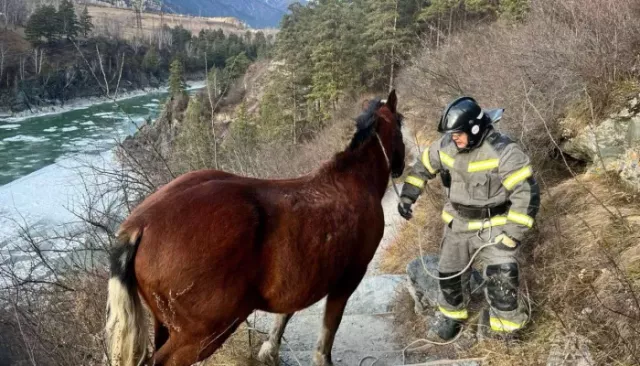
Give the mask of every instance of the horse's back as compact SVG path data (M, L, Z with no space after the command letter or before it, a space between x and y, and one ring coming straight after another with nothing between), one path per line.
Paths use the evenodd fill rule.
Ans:
M257 307L278 312L299 310L317 301L347 276L363 272L375 251L376 226L382 227L374 200L361 199L340 188L318 185L306 178L286 181L272 181L249 179L213 171L180 177L145 200L122 226L134 229L142 228L144 232L136 262L136 271L142 281L162 292L178 287L183 283L197 283L203 293L212 293L222 288L244 296L251 289Z

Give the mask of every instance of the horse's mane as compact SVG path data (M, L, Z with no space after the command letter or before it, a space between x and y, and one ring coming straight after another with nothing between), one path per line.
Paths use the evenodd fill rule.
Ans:
M334 169L338 171L348 170L357 157L356 151L360 148L374 136L376 131L376 120L378 117L376 114L377 111L383 104L380 99L375 99L370 101L368 107L355 119L356 123L356 130L347 148L343 151L335 154L333 159L322 169Z
M361 146L374 134L376 125L375 122L377 118L376 111L383 105L380 99L375 99L370 101L368 107L356 119L356 131L346 151L353 151L357 149Z

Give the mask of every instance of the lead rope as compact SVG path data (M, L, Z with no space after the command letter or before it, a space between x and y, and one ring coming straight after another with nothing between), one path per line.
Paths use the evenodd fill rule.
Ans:
M386 163L389 170L389 174L391 181L391 183L398 198L400 200L401 196L399 191L397 188L392 176L391 169L390 161L388 157L387 153L380 138L378 133L376 131L376 137L378 141L382 151L385 158Z
M493 226L492 228L490 218L491 216L491 211L492 210L488 209L489 215L489 219L484 219L483 219L482 223L482 227L476 232L476 236L485 244L476 250L465 268L461 271L453 275L446 277L438 277L432 274L427 270L426 266L423 261L423 268L427 275L437 280L448 280L460 276L466 272L471 266L478 254L485 248L491 246L497 245L499 243L491 241ZM489 239L487 240L483 239L481 235L485 228L485 222L486 224L488 220L489 224Z
M423 263L424 270L427 275L437 280L446 280L455 278L465 273L471 266L475 259L482 249L491 246L499 244L495 242L491 242L492 228L490 225L489 232L489 240L485 241L481 236L487 219L482 221L482 228L478 230L476 234L478 238L482 240L485 244L477 249L466 266L463 270L451 276L445 277L439 277L431 274L427 269L425 264ZM389 158L380 137L376 131L376 137L378 141L386 161L388 169L390 170L390 177L391 175L391 167ZM391 182L398 199L402 198L397 188L393 180L393 177L391 177ZM489 209L489 217L491 215Z

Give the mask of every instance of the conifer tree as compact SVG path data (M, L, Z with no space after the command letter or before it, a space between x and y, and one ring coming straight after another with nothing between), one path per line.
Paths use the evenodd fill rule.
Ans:
M92 18L90 14L89 13L88 8L89 7L85 6L83 11L80 16L79 23L80 30L85 38L86 37L90 34L94 27L92 22Z
M35 46L37 46L42 42L42 38L46 38L48 43L57 39L60 33L60 29L59 18L55 7L48 5L37 8L28 20L25 30L26 39Z
M69 39L74 39L77 37L80 27L73 3L69 0L62 0L57 13L58 23L61 28L60 29L61 33Z
M171 97L177 97L182 96L186 94L186 87L184 79L184 71L182 62L178 59L175 59L172 63L170 67L169 90Z

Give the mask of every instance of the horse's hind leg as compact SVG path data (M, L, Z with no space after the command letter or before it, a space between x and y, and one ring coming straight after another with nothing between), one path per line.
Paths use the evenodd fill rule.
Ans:
M269 365L277 365L279 360L279 351L281 343L281 339L284 333L287 324L293 315L293 313L289 314L277 314L272 328L269 334L268 340L264 342L259 352L258 357L259 361Z
M241 321L236 321L225 328L219 329L206 336L191 334L184 331L171 333L168 340L153 356L151 365L156 366L189 366L205 359L212 355L226 340L237 328Z

